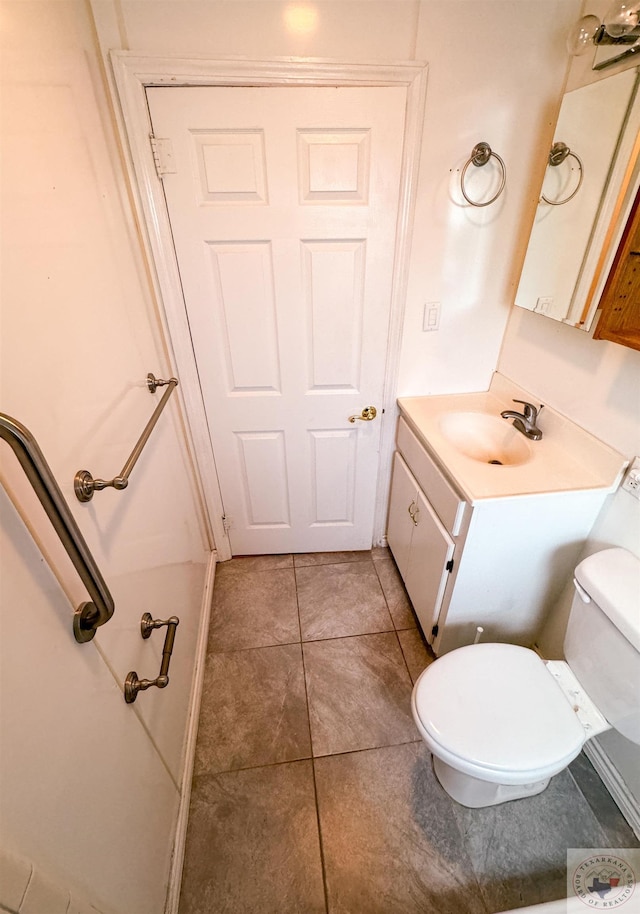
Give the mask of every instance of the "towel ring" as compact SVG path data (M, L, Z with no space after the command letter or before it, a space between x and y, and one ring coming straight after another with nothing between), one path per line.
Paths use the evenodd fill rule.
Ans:
M470 157L463 168L460 179L461 187L461 191L466 201L473 206L478 207L483 207L492 204L501 195L506 183L506 167L502 158L492 150L489 144L485 142L480 142L474 146ZM492 198L485 202L478 202L473 200L467 195L464 183L465 175L470 164L479 167L485 166L492 156L498 161L502 172L501 182L498 190Z
M571 150L564 142L557 142L552 145L549 155L548 166L556 167L563 163L568 157L573 157L578 164L579 170L579 177L577 185L571 194L560 200L551 200L541 193L541 200L550 205L558 206L569 202L578 192L582 184L584 176L584 170L582 162L578 155Z

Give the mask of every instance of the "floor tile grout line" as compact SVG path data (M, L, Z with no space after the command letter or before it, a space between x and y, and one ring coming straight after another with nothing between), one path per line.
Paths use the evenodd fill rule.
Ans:
M311 718L307 679L303 644L302 639L302 631L299 600L298 589L298 584L295 566L294 568L294 580L299 633L300 635L300 648L302 668L302 674L307 714L307 721L309 736L309 742L311 757L313 759L313 740L311 728Z
M326 914L329 914L329 898L325 860L324 847L319 806L316 773L315 760L312 756L311 762L314 791L314 796L316 812L316 818L318 833L320 858L322 879L324 895L325 909Z
M296 603L297 616L298 624L298 630L300 638L300 643L303 644L302 634L302 630L300 610L299 596L298 591L298 582L295 564L295 562L293 567L294 579L294 583ZM304 672L304 661L303 663L303 674ZM306 692L306 683L305 685L305 694Z
M383 583L377 566L386 563L391 563L399 573L395 560L390 552L389 557L376 561L372 559L376 574L387 608L390 617L395 631L401 631L410 630L407 628L399 628L396 624L395 620L391 611ZM415 612L407 593L407 597L411 614L414 620L414 626L420 630ZM402 586L406 593L403 582Z
M392 614L384 587L375 560L373 563L381 590L386 604L388 613L391 618L396 638L410 681L413 685L414 681L408 663L398 632L405 629L398 629ZM391 557L390 561L394 561Z
M397 629L395 632L396 638L405 667L409 677L410 682L414 685L414 682L405 653L403 649L401 641Z
M332 635L328 637L307 639L279 642L274 642L267 644L259 644L221 650L215 650L207 651L207 656L221 654L230 653L274 647L279 647L294 644L310 644L335 640L342 640L348 638L366 637L370 635L375 635L397 633L406 631L411 632L416 630L415 626L404 628L395 628L383 629L378 631L339 635Z
M242 772L253 771L293 764L303 763L312 761L312 755L295 758L268 762L260 764L246 765L241 767L211 771L203 771L193 775L194 780L197 778L212 778Z
M380 745L364 747L355 749L343 750L339 752L329 753L325 753L321 755L313 756L313 762L322 759L327 759L336 758L342 756L354 755L360 753L396 748L402 746L417 744L423 742L420 736L411 740L404 740L400 742L396 742Z
M311 644L330 641L372 636L384 634L391 634L406 631L414 631L415 627L408 628L393 628L372 632L366 632L353 634L335 635L325 638L319 638L270 643L268 644L260 644L234 648L228 648L224 650L219 650L207 651L207 657L231 653L237 653L246 651L280 647L295 644Z
M243 647L231 648L213 651L208 652L207 657L211 657L242 653L250 651L277 649L275 648L288 647L294 645L301 645L300 641L297 640L293 641L281 642L266 644L252 645Z
M351 560L343 558L339 559L321 562L296 562L296 557L304 553L278 553L278 557L284 560L291 558L291 563L283 564L278 566L263 568L255 568L248 567L243 569L240 565L245 563L243 560L265 557L261 555L234 556L231 560L232 563L234 559L240 563L235 566L236 570L235 573L268 573L272 571L283 570L288 570L292 568L320 567L328 565L365 563L369 560L373 562L372 550L362 550L362 552L370 552L368 559L363 557ZM342 551L341 555L346 554ZM381 561L388 560L386 558Z
M604 848L609 841L609 829L607 828L601 823L597 813L593 808L581 786L578 780L575 776L570 767L571 762L567 767L566 770L574 785L590 811L599 827L605 840ZM580 751L584 751L584 748Z
M316 818L323 890L325 914L329 914L327 881L320 815L318 797L315 764L313 753L313 737L311 729L311 717L309 697L304 652L302 641L302 633L298 592L298 584L295 565L294 563L294 580L296 592L296 602L298 613L298 622L300 631L303 680L307 712L307 719L311 756L311 764Z
M373 560L373 554L371 559L380 590L382 594L389 617L394 630L397 631L396 625L387 597L378 569L376 561Z
M299 555L294 553L294 568L324 567L328 565L333 565L344 564L353 565L362 563L366 563L369 561L374 562L371 554L367 560L367 558L360 558L352 560L344 559L334 561L322 562L296 563L295 559L295 555ZM368 550L361 550L364 552Z
M399 631L410 630L413 629L398 629L395 625L395 621L391 612L387 598L378 569L377 564L374 562L376 572L390 616L391 616L397 641L410 682L414 684L413 676L409 667L408 661L399 636ZM452 800L450 802L452 813L452 817L456 823L456 827L463 843L463 847L467 850L467 843L465 837L454 813ZM480 897L484 907L488 909L477 874L474 867L473 875L480 893ZM426 645L426 642L416 619L416 628L422 642ZM421 738L408 742L422 742ZM394 558L390 555L389 560L395 564ZM411 611L415 618L415 612L411 605ZM403 743L402 745L410 743Z
M473 854L466 833L456 812L456 800L455 802L442 787L445 801L447 801L451 814L449 818L454 824L461 841L461 845L470 865L471 871L476 887L476 894L484 908L487 914L492 914L489 900L486 893L486 885L482 878L482 873L478 871L474 863ZM430 753L432 757L432 767L434 760L434 756Z
M330 641L341 641L359 638L363 638L376 637L381 635L396 634L396 629L386 629L380 631L356 633L357 634L334 635L330 637L306 640L301 643L304 645L308 645L320 643L326 643Z
M245 765L240 767L210 771L202 771L194 774L193 778L213 777L240 772L263 769L285 765L349 755L365 752L374 751L419 743L423 740L418 736L414 739L371 746L366 746L355 749L342 750L338 752L313 755L313 749L311 754L295 758L266 762L261 764Z

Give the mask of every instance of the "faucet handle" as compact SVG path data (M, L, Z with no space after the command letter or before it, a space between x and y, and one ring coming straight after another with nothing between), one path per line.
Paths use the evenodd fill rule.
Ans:
M535 423L537 417L544 407L543 403L538 407L526 401L513 398L513 402L519 403L524 406L524 415L527 420Z

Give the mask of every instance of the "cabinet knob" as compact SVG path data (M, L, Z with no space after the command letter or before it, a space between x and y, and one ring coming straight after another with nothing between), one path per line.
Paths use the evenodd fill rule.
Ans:
M412 502L408 508L408 512L414 525L417 526L418 524L417 516L419 515L419 509L414 500Z

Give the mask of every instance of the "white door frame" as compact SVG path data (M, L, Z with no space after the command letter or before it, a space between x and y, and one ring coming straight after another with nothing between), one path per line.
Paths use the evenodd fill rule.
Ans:
M149 141L151 123L144 90L149 86L405 86L407 99L389 329L384 386L380 454L373 536L374 543L384 542L388 488L395 434L395 397L408 275L411 235L425 106L427 67L421 63L357 64L315 59L242 60L233 58L212 60L141 56L131 52L111 51L111 59L120 108L119 124L127 154L127 166L156 294L161 307L164 328L181 383L187 418L210 527L220 561L231 557L231 547L223 521L223 504L191 340L167 209Z

